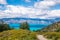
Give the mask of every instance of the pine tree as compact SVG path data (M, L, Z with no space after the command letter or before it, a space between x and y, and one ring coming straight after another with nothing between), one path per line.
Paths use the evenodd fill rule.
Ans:
M0 27L0 32L7 30L10 30L11 29L9 25L8 24L4 24L3 20L2 22L1 20Z
M29 26L27 22L23 22L22 24L21 22L20 29L30 30L29 27Z

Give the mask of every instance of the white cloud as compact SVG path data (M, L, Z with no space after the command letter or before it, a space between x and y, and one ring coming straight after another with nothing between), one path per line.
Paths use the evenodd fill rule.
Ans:
M20 6L7 5L7 6L6 10L2 11L0 11L0 18L13 18L18 17L22 17L26 18L24 17L29 18L34 18L47 19L53 19L57 17L60 17L60 10L54 10L48 11L50 10L45 10L33 8L31 6L31 8Z
M6 0L0 0L0 4L7 4Z
M1 14L0 13L0 18L3 18L1 17L6 18L8 18L12 17L10 18L17 17L21 17L34 18L40 18L36 15L42 15L46 13L47 11L42 12L44 11L39 9L40 10L38 10L32 7L27 7L19 6L7 5L6 10L0 12Z
M47 7L47 9L52 6L56 5L57 4L53 1L39 1L41 2L36 2L34 6L35 8L46 9Z
M60 0L43 0L46 1L53 1L60 4Z
M49 1L45 0L45 1L36 2L34 5L34 7L28 7L18 6L10 5L6 5L6 10L2 11L0 11L0 18L12 18L19 17L30 18L34 18L47 19L55 19L56 17L60 17L60 10L49 10L51 6L55 6L56 4L56 2L54 1Z
M31 2L31 0L24 0L27 2Z
M52 10L49 14L48 12L48 17L52 17L57 18L55 17L60 17L60 10Z
M45 14L47 15L41 16L41 19L52 19L59 18L60 16L60 10L52 10L48 12Z
M54 1L53 0L44 0L44 1L36 2L34 6L36 9L43 10L40 13L42 13L43 14L43 16L39 16L37 18L41 18L41 19L55 19L56 17L60 17L60 10L49 10L49 9L53 9L51 7L54 6L59 3L58 2L56 2L57 0L56 1L55 0ZM41 15L41 14L38 14L38 15ZM46 12L45 10L47 10ZM58 1L59 1L59 0ZM44 13L45 12L45 13ZM44 15L45 14L45 15Z
M0 11L0 18L8 18L6 17L10 18L11 16L11 18L16 17L26 17L30 15L30 14L34 14L34 9L32 8L28 8L20 6L7 5L7 6L6 10L2 11Z

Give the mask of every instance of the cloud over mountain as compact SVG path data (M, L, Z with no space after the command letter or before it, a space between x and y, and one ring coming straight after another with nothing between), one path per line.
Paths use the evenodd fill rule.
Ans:
M0 0L0 4L7 4L6 0Z
M33 6L29 6L27 7L20 5L10 5L5 1L7 0L1 0L0 3L0 4L4 4L4 7L7 9L2 10L0 9L0 18L13 18L18 17L29 18L33 18L46 19L52 19L60 17L60 9L53 9L52 11L52 7L55 7L56 5L60 4L60 0L56 1L58 0L47 0L39 1L35 2ZM26 2L30 2L32 0L25 0ZM1 6L0 6L0 8L4 8ZM8 5L5 5L6 4ZM57 7L58 7L59 6L57 6Z

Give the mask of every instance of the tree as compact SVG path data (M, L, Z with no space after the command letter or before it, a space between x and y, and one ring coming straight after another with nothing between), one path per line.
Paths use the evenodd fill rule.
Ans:
M1 20L0 27L0 32L7 30L10 30L11 29L9 25L8 24L4 24L3 20L2 22Z
M20 29L30 30L29 27L29 26L27 22L23 22L22 24L21 22Z

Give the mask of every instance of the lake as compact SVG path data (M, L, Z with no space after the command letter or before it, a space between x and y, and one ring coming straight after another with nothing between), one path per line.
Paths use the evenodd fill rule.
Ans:
M36 30L41 29L47 26L49 24L29 24L30 30ZM21 24L9 24L10 27L12 28L12 27L16 29L19 29L20 25Z

